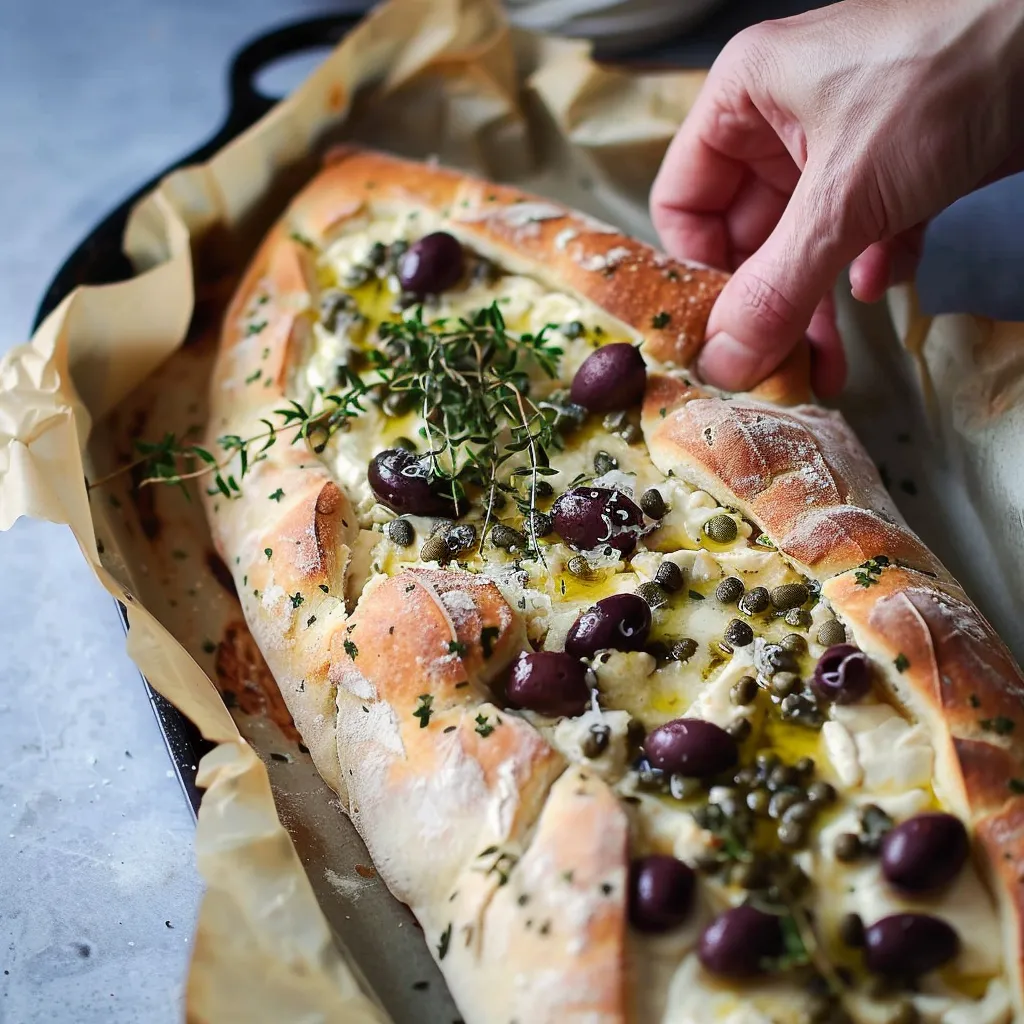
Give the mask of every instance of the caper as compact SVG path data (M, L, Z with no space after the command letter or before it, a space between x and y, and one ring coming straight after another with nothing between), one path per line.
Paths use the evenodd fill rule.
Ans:
M694 861L694 866L700 873L708 875L714 874L720 870L724 865L724 861L718 855L705 853L697 856Z
M818 781L811 784L807 790L807 796L809 801L813 804L820 806L824 806L833 803L836 798L836 790L830 783L822 781Z
M534 499L540 499L550 497L554 494L554 487L548 480L539 479L533 484L530 489Z
M861 917L855 913L847 913L840 920L838 928L839 937L845 945L858 949L864 945L865 937L864 923Z
M552 517L548 514L535 509L530 512L528 522L532 525L533 531L537 537L544 537L550 535L553 530L553 524Z
M794 654L784 648L779 644L766 644L761 653L761 658L764 668L764 673L769 676L782 671L796 672L798 665L798 661Z
M755 678L748 675L744 675L730 688L730 699L733 704L739 706L746 706L753 702L756 698L758 691L757 683Z
M668 593L676 593L682 589L684 582L684 575L682 569L674 562L666 560L659 565L653 580Z
M582 745L582 754L588 758L597 758L608 748L610 740L610 730L607 725L596 724L591 726L587 736Z
M740 611L747 615L753 615L765 611L770 603L770 595L765 587L755 587L744 594L739 598L738 605Z
M735 540L738 534L738 529L735 519L728 515L720 513L709 518L703 525L703 530L706 536L717 543L724 544L730 543Z
M409 521L403 518L398 518L387 524L387 534L389 539L395 544L400 547L407 547L412 544L414 537L414 531L412 526Z
M605 430L611 433L620 433L629 420L625 411L615 411L605 415L602 421L602 424Z
M806 586L800 583L788 583L774 588L770 594L771 603L777 610L786 610L798 607L808 600L809 594Z
M443 534L440 532L434 534L425 541L420 550L420 559L423 561L433 561L444 562L448 560L448 548Z
M649 604L653 610L667 603L667 596L662 588L656 582L650 581L642 584L636 589L636 594Z
M874 804L867 804L862 807L858 815L861 829L861 845L869 852L873 853L877 852L885 835L893 828L894 823L892 818L881 808Z
M594 455L593 464L595 473L599 475L604 475L610 471L618 468L618 460L604 450L600 450Z
M343 274L342 282L346 287L353 288L363 285L369 280L372 274L371 268L361 264L355 264Z
M888 1024L920 1024L921 1018L920 1013L911 1001L905 1001L901 1003L895 1017L889 1017Z
M805 800L798 800L785 811L783 816L784 820L788 820L795 821L802 824L808 824L813 820L816 814L816 808L809 802Z
M744 742L750 735L752 731L752 727L750 721L745 718L737 718L726 726L725 731L738 742Z
M755 758L755 764L762 774L766 776L779 764L780 760L777 755L769 751L760 751Z
M730 872L730 880L734 885L747 890L756 890L767 884L769 877L769 870L763 858L756 858L748 862L738 862L733 865Z
M766 789L760 788L751 790L747 795L746 799L747 807L753 812L758 815L764 816L768 813L770 804L771 797Z
M855 861L861 856L862 850L860 839L857 834L847 832L839 835L836 839L834 845L834 855L840 862L849 863Z
M485 502L485 507L493 514L499 512L505 508L508 500L504 494L496 488L489 493Z
M471 279L474 283L487 285L491 285L497 280L500 275L500 271L492 261L483 257L478 257L471 272Z
M807 644L805 638L795 633L789 633L780 641L780 645L789 652L796 655L804 653L807 649Z
M784 621L789 625L795 628L801 628L806 629L811 625L812 619L811 614L808 610L801 608L794 608L787 610L784 616Z
M376 267L382 266L387 257L387 248L382 242L378 241L373 243L367 255L367 261L371 266Z
M461 523L452 526L444 531L443 535L446 548L450 557L454 558L466 551L470 550L476 543L477 537L476 527L471 524Z
M392 262L397 262L400 257L404 255L409 248L409 242L404 239L396 239L389 245L389 257Z
M798 795L790 791L781 791L773 794L770 800L769 807L769 816L776 819L780 819L790 807L798 801Z
M647 642L644 651L659 661L668 661L671 657L669 644L664 641L658 640Z
M738 619L733 619L728 624L724 632L724 640L733 647L745 647L752 643L754 639L754 634L750 624Z
M674 774L669 778L669 790L672 796L681 800L689 799L697 795L702 789L701 779Z
M722 580L718 585L715 592L717 600L725 604L731 604L737 601L744 593L745 588L743 582L738 577L730 576Z
M406 414L413 406L415 399L411 392L405 391L391 391L386 394L381 403L381 410L389 417L400 417Z
M696 652L698 648L697 642L693 639L688 637L684 637L672 644L670 648L670 654L674 660L682 662L687 662Z
M578 320L574 320L563 325L560 332L569 339L574 340L584 335L586 329L583 323Z
M777 832L779 842L786 846L797 846L801 845L805 842L807 834L807 830L805 825L796 821L784 820L778 825Z
M824 647L828 647L847 642L847 633L845 627L837 620L831 619L825 621L819 626L816 637L818 644Z
M393 445L394 447L401 448L405 450L415 452L417 448L416 444L409 438L405 436L400 436L394 440Z
M771 769L767 779L769 788L773 790L779 790L789 787L795 786L799 784L799 776L793 767L782 764L779 764Z
M567 569L570 574L580 579L587 580L592 580L598 577L598 574L583 555L574 555L567 561Z
M751 767L745 767L736 772L733 778L734 784L738 787L746 789L752 787L757 783L758 779L757 773L755 769Z
M502 523L497 523L490 530L490 540L493 545L501 549L511 551L525 551L527 544L527 538L520 532Z
M641 429L637 424L631 423L627 423L620 432L620 435L625 442L630 445L638 443L642 438L642 433Z
M793 765L794 770L802 776L808 776L812 774L816 766L812 758L804 756L798 759Z
M780 698L784 698L794 694L801 684L799 676L792 672L785 671L775 673L771 680L770 687L773 693Z
M655 488L649 488L643 492L639 500L639 504L643 512L650 518L656 520L662 519L667 514L667 507L663 497L660 492Z

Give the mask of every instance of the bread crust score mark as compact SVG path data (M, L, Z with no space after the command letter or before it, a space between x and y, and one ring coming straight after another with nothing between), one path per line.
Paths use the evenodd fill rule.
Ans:
M360 530L350 501L321 462L304 447L278 443L248 474L240 498L205 498L216 546L233 572L248 622L322 775L344 800L388 886L417 913L460 1007L475 1020L620 1021L627 1019L626 914L627 825L621 804L604 782L565 761L530 724L495 707L489 687L524 643L523 625L493 585L462 571L410 570L376 583L354 604L365 581L355 569ZM1001 901L1018 1007L1024 908L1024 801L1007 779L1024 779L1024 763L1013 739L979 729L979 717L1020 716L1024 679L999 639L933 555L902 522L865 452L841 418L813 406L784 407L807 399L808 355L803 347L754 394L725 398L667 375L649 374L643 430L655 466L726 500L758 524L788 560L816 581L857 642L882 666L891 689L933 733L941 798L973 825L979 858ZM321 173L300 193L260 247L227 313L212 383L210 436L255 434L286 396L289 368L304 350L315 283L312 259L301 239L326 240L351 218L412 206L431 211L443 227L504 268L587 298L630 329L652 361L685 367L701 345L708 313L727 276L707 268L679 264L598 222L512 188L373 152L337 150ZM894 563L865 588L857 580L857 565L880 555ZM535 930L512 929L524 897L538 900ZM430 696L431 729L424 729L413 713L421 696ZM556 889L561 861L571 862L573 884ZM513 882L503 883L502 857L515 859ZM476 728L481 715L496 728L485 739ZM485 657L483 628L498 632ZM906 671L889 668L900 653L910 661ZM670 314L666 328L652 326L658 312ZM245 386L259 370L261 387Z

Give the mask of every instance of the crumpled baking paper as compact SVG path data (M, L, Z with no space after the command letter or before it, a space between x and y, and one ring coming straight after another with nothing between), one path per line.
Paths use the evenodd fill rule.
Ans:
M388 895L334 796L315 772L240 613L229 574L214 553L199 504L172 487L136 487L134 439L199 438L219 319L247 255L294 191L316 170L318 154L333 141L355 141L420 158L434 157L550 195L653 241L645 197L661 156L703 81L702 72L637 73L594 65L584 44L511 30L495 0L390 0L362 21L296 92L205 164L176 170L134 208L124 242L137 273L125 283L76 289L43 323L29 344L14 348L0 362L0 529L24 514L69 525L100 582L129 609L128 651L149 681L217 745L200 765L199 782L206 790L197 825L197 860L206 884L186 991L186 1018L195 1022L447 1020L458 1017L409 913ZM945 520L991 532L992 545L972 541L972 566L989 565L1020 608L1020 566L1021 488L1012 450L1021 430L1021 327L948 317L933 326L918 362L896 347L889 318L844 304L844 324L851 347L853 382L843 409L876 454L883 453L899 476L902 443L923 505L946 509L929 534L929 518L907 514L944 558L957 560ZM893 303L901 328L911 322L906 299ZM926 403L923 379L935 392Z

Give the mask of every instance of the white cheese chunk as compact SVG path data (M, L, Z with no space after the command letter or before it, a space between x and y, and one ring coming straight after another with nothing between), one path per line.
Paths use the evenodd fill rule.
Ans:
M834 705L831 716L853 739L862 776L859 784L866 790L876 792L898 792L929 785L931 780L934 756L925 727L908 723L890 704Z

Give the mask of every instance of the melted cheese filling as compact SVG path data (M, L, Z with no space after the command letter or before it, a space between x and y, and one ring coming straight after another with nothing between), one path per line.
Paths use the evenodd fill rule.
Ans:
M1010 1018L1010 1004L1001 961L999 927L992 899L969 864L948 891L928 900L909 901L894 893L881 876L877 858L841 865L831 853L836 835L855 828L857 806L873 801L898 821L936 803L930 787L934 754L923 726L909 722L898 708L874 699L852 706L834 706L820 731L783 721L758 702L741 708L730 700L731 687L743 675L757 675L756 646L795 632L781 617L757 617L757 643L731 652L721 644L725 625L739 613L715 599L714 590L723 576L738 575L747 587L774 587L803 580L745 521L710 495L657 471L642 443L631 444L593 423L593 416L551 460L556 495L580 475L636 497L655 486L670 510L627 561L591 552L592 580L573 576L567 565L575 553L552 535L543 546L545 561L517 562L491 545L467 557L466 568L489 575L526 621L530 639L546 650L563 650L566 633L581 611L606 595L636 591L667 557L685 571L684 595L653 611L652 642L693 638L698 648L690 660L661 663L647 653L603 652L594 661L597 699L593 708L577 718L558 721L523 712L570 761L586 763L632 804L633 853L669 852L690 864L719 844L716 836L696 825L689 803L646 791L629 761L628 723L635 718L648 730L682 715L705 718L723 727L748 717L761 749L770 749L789 765L804 755L815 759L818 777L833 783L841 794L835 810L821 816L807 847L794 856L814 882L818 932L835 963L855 962L835 937L841 915L855 910L868 923L902 909L922 909L951 923L961 938L962 950L950 966L923 978L918 991L895 998L868 998L859 987L844 995L844 1006L856 1021L868 1024L895 1022L909 999L922 1021L946 1024L1002 1024ZM743 901L743 889L702 878L697 911L686 925L664 936L630 935L638 1020L668 1024L787 1024L808 1019L808 995L785 974L739 985L714 978L701 967L694 951L701 930L715 911ZM528 277L500 273L495 280L465 284L443 294L425 313L425 319L464 315L497 301L511 332L535 332L549 326L563 351L559 381L533 380L539 394L564 386L598 343L636 340L598 308L571 295L550 291ZM420 562L418 551L434 523L409 516L417 538L409 548L396 546L381 529L394 515L375 502L365 477L370 458L402 437L415 439L423 421L414 413L390 418L371 402L367 412L333 437L324 456L357 507L374 576L390 575ZM334 386L336 366L361 347L381 319L395 319L396 280L377 278L349 290L368 323L334 333L315 323L312 346L290 385L299 400ZM319 257L320 287L337 287L379 241L412 240L436 228L425 214L351 222ZM810 628L796 630L808 640L798 668L805 679L823 650L814 640L819 625L833 616L823 601L812 599ZM734 515L739 529L735 542L716 545L701 530L706 520L717 514ZM587 758L582 749L594 725L608 730L608 744L600 756ZM601 451L614 458L618 467L595 480L594 458ZM586 325L583 338L565 327L575 321Z

